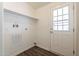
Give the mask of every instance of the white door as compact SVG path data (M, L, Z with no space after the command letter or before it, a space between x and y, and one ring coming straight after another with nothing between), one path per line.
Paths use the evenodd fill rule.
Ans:
M51 35L51 51L55 52L59 54L69 56L69 55L73 55L73 4L71 3L67 3L69 4L65 4L58 7L54 9L52 9L52 19L51 23L52 25L50 30L52 31L50 31Z

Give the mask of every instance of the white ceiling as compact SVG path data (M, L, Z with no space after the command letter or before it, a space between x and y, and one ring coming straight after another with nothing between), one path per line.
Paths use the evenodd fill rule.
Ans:
M50 3L51 2L28 2L28 4L32 6L32 7L36 9L46 5Z

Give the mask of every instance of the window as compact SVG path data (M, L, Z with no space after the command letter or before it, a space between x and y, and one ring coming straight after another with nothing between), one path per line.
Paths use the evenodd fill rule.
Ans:
M69 31L69 8L70 7L66 6L65 7L57 9L56 8L53 12L53 30L62 31Z

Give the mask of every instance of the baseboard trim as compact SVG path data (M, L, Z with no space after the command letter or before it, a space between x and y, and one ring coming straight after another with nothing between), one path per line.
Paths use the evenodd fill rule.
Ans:
M64 56L64 55L54 51L49 51L59 56Z
M54 51L49 50L49 49L42 46L40 45L36 45L39 47L46 50L51 52L59 56L65 56L61 54Z
M46 50L49 51L50 51L49 48L43 47L45 46L39 45L37 44L36 46Z
M33 45L30 46L25 49L18 52L15 56L16 56L21 53L35 46Z

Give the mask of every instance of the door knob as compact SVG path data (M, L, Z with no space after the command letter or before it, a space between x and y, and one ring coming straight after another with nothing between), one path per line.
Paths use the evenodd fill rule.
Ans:
M50 33L53 33L53 31L50 31Z

